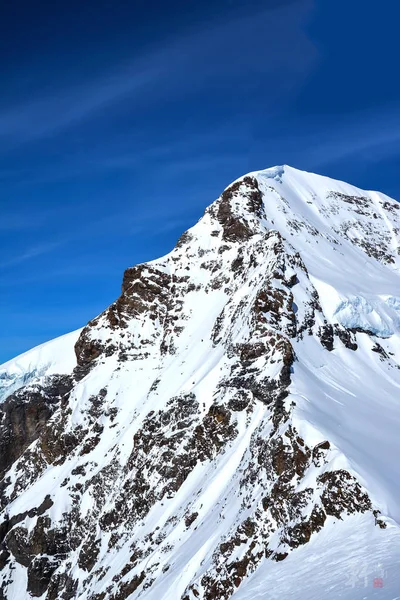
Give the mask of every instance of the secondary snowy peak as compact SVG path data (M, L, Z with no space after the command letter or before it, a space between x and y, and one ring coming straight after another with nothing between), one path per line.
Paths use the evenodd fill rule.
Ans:
M76 359L74 350L74 346L82 330L80 329L50 341L22 354L0 366L0 402L12 393L24 386L42 381L46 377L54 374L71 373L76 364Z
M173 251L160 259L126 269L120 297L82 330L75 345L77 364L73 370L14 393L0 407L1 508L0 531L3 598L110 600L219 600L256 598L262 580L284 600L297 592L296 579L286 588L287 574L278 585L276 575L287 572L286 565L319 558L321 582L332 569L328 562L334 551L354 559L354 531L367 543L370 585L379 561L384 559L392 581L400 582L395 566L400 554L398 449L400 365L398 242L398 204L385 196L285 166L252 173L232 183L208 209L196 225L182 235ZM311 587L309 597L327 597L335 587L328 583ZM339 589L343 598L357 600L366 595L363 588L358 596L353 587ZM321 560L321 540L332 539L336 547ZM366 562L366 554L360 551L355 560Z

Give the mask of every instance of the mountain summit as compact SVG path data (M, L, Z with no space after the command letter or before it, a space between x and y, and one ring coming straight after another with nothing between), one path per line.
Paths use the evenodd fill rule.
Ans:
M345 183L284 166L251 173L233 182L207 210L197 224L182 235L173 251L160 259L126 269L120 297L79 332L54 341L0 367L0 384L7 399L0 405L1 599L84 600L244 600L264 599L353 600L376 597L391 600L400 588L400 470L399 455L400 399L400 204L383 194L364 191Z

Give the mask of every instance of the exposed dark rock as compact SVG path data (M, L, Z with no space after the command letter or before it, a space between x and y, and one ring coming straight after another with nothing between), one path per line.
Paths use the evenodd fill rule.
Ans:
M84 367L99 357L104 349L104 347L99 341L90 339L91 329L91 323L82 330L82 331L75 345L75 350L78 366L79 367Z
M360 485L347 471L341 470L330 472L326 472L319 477L319 481L326 486L321 497L322 503L327 514L335 517L341 519L343 513L363 512L372 510L371 502L368 496L362 489Z
M256 178L246 177L244 179L237 182L225 190L221 196L218 207L217 219L223 228L223 234L222 236L225 241L236 242L247 241L254 233L249 224L236 214L232 202L240 190L241 198L245 197L247 201L248 210L257 216L261 216L262 208L262 197Z
M28 576L27 591L34 597L40 597L45 593L50 582L52 575L58 566L58 561L53 558L51 558L44 556L37 556L30 564L28 568Z
M334 348L334 344L335 336L339 338L342 343L349 349L355 351L359 348L355 339L355 334L358 330L345 328L337 324L333 325L329 324L325 324L325 325L319 328L318 335L321 343L327 350L332 351Z
M277 562L279 562L285 559L288 555L288 553L276 553L273 555L273 559Z
M389 356L382 346L377 342L375 342L375 344L372 349L373 352L375 352L380 355L382 361L383 360L389 360Z
M185 231L180 237L177 242L176 244L176 248L180 248L185 245L190 243L193 238L192 234L191 234L187 231Z
M11 396L0 405L0 480L12 464L19 458L32 442L38 439L46 424L58 407L62 399L68 395L72 387L73 382L71 377L65 376L55 376L48 378L46 387L38 386L31 388L23 388Z
M327 324L319 328L318 335L320 340L323 347L330 351L334 350L334 333L332 324Z
M315 465L320 466L324 461L327 454L327 452L330 448L330 444L329 441L324 441L313 447L312 453L313 461Z
M198 513L196 512L186 516L185 520L185 524L188 529L197 518L198 517Z
M90 572L95 565L100 550L101 540L95 538L94 534L91 534L87 540L83 543L82 548L79 555L78 564L80 568Z
M342 343L349 349L355 351L359 348L357 344L354 330L348 329L336 324L334 328L335 335L337 335Z

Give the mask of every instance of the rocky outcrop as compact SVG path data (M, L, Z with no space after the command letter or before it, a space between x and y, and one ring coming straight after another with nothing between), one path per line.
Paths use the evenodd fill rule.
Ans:
M218 204L217 214L217 218L223 229L222 239L229 242L244 242L249 240L255 232L251 225L251 220L239 217L234 207L235 201L243 205L243 200L245 199L248 214L261 218L263 214L263 208L262 195L259 189L257 180L253 177L246 177L233 184L224 191Z
M39 436L48 421L59 405L62 399L66 400L73 384L72 378L68 376L50 376L44 386L34 386L28 389L24 388L10 396L4 403L0 404L0 479L3 479L8 469Z

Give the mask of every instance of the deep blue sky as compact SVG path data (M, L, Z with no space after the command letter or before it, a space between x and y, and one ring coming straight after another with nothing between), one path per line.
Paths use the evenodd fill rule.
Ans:
M248 171L285 163L345 180L368 189L379 189L400 199L400 97L398 27L400 9L393 0L218 0L154 2L113 0L18 1L3 3L0 22L0 362L35 345L85 324L118 296L124 268L169 252L182 231L194 223L228 183Z

